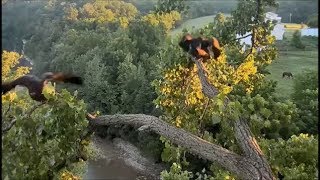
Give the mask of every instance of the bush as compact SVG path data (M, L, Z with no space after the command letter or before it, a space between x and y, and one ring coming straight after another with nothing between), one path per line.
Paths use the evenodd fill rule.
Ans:
M309 70L297 75L294 80L294 86L293 84L294 91L292 95L292 98L299 110L298 111L298 121L299 123L297 124L300 130L300 132L304 133L317 134L318 116L318 74L316 70Z
M301 39L301 35L300 31L296 30L293 35L291 42L291 45L299 49L303 49L306 47L304 46L306 45L302 44Z
M271 167L276 175L278 171L285 176L285 179L315 179L317 174L318 158L317 160L318 152L318 144L317 137L311 135L305 134L301 134L298 136L294 135L286 141L281 139L277 140L266 140L264 139L259 142L261 148L267 157L268 161L271 163Z
M308 17L307 25L311 27L318 27L318 14L314 14Z

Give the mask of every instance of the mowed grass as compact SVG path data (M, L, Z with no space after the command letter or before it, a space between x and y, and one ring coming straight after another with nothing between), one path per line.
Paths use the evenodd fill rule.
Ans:
M192 30L201 28L205 26L214 21L214 19L215 15L211 15L209 16L205 16L197 18L191 19L190 19L181 24L180 26L176 28L171 31L171 36L175 36L180 33L182 33L183 28L184 29L187 29L188 31L192 31Z
M266 77L273 80L278 82L276 89L276 94L280 97L289 98L293 91L293 79L286 78L282 78L282 72L290 72L293 74L293 78L297 75L308 69L317 70L318 68L318 42L317 38L305 37L301 38L302 42L306 46L305 50L301 50L290 46L290 42L291 38L278 42L277 43L279 51L278 53L278 57L268 68L271 74ZM290 33L292 32L287 32Z
M204 27L210 23L214 22L215 15L211 15L209 16L205 16L197 18L191 19L190 19L186 21L176 28L171 31L171 36L174 37L180 33L182 33L183 28L184 29L187 29L189 32L194 30L199 29ZM228 14L224 14L226 17L231 15Z

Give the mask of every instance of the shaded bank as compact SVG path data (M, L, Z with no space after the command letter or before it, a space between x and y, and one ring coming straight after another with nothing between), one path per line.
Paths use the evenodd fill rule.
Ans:
M153 161L142 156L139 150L134 146L128 142L118 138L111 140L104 139L95 135L92 140L94 145L99 152L99 157L95 160L88 160L88 167L83 179L111 179L115 180L119 179L123 180L144 179L156 179L160 177L160 172L165 168L159 164L155 164Z

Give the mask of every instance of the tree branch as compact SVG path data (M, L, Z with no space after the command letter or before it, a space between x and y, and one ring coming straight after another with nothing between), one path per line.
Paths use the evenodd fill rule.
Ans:
M195 62L196 66L197 64L198 71L198 75L200 79L202 88L202 91L207 97L212 98L213 98L219 93L218 90L209 83L207 78L205 74L207 74L206 73L200 61L201 60L197 60L194 58L191 59Z
M41 104L33 106L30 110L30 111L25 114L22 118L25 118L30 117L33 112L42 105L45 103L41 103ZM18 119L13 119L7 127L2 129L2 134L3 132L2 136L3 135L11 129L15 124L17 120ZM10 105L9 106L10 108Z
M106 115L98 117L94 119L90 119L89 122L94 127L114 125L130 125L137 129L144 127L148 127L148 130L152 131L158 134L167 138L173 143L178 145L184 148L195 155L197 155L201 158L217 163L231 172L235 173L240 177L244 179L255 179L260 176L260 172L255 168L255 162L250 159L243 157L220 146L213 144L198 137L182 129L174 127L167 123L161 120L156 117L142 114L117 114L115 115Z
M247 37L252 36L252 33L248 34L248 35L237 38L236 38L231 41L235 41L246 38Z
M10 130L14 125L16 123L16 119L13 119L7 127L2 129L2 132L3 134Z
M234 121L234 125L235 135L237 141L243 152L245 157L252 160L252 161L256 163L252 164L258 169L259 169L260 175L260 179L271 179L273 178L271 169L266 159L255 138L253 137L249 127L247 121L242 118L238 120Z

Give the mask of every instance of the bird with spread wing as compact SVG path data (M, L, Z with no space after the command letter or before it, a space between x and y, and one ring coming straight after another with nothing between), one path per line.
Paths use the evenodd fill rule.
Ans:
M38 77L34 75L28 75L22 76L10 82L6 82L2 83L1 87L2 89L2 94L5 94L16 87L17 86L23 86L27 88L29 92L30 97L34 100L36 101L43 102L47 100L45 97L42 92L44 87L49 81L67 83L77 84L79 85L83 84L83 81L81 77L71 74L63 73L59 72L55 73L49 72L47 72L43 74L41 78Z

